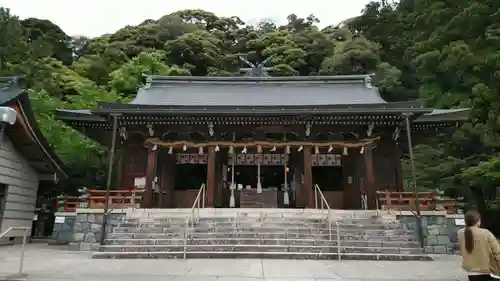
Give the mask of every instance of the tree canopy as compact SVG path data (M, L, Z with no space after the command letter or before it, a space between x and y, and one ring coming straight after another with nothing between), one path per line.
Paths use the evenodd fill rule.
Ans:
M66 183L65 191L70 192L80 185L99 186L102 177L97 177L105 167L104 161L107 151L55 119L52 112L56 108L86 108L94 106L97 100L118 101L130 99L143 82L141 73L169 75L218 76L239 75L239 68L245 65L237 58L241 56L258 63L269 57L272 76L359 74L374 73L377 86L387 101L424 100L428 106L441 108L468 107L472 109L472 118L451 136L436 136L416 148L417 181L420 188L442 191L454 197L464 197L466 201L482 208L498 207L496 188L500 182L500 118L500 101L498 97L500 89L500 2L492 0L477 1L459 0L448 3L440 0L419 1L408 0L392 3L383 0L369 3L358 17L347 19L339 24L318 28L319 19L312 15L303 18L293 13L287 17L287 23L281 26L269 21L247 26L239 17L220 17L205 10L182 10L154 19L147 20L136 26L126 26L114 33L94 38L71 37L49 20L32 18L21 20L4 7L0 11L0 76L22 74L26 76L32 101L43 133L58 154L68 166L74 176L71 183Z

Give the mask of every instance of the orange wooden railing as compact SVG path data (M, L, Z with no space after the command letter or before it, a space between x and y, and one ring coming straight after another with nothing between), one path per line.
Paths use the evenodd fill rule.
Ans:
M133 189L131 190L126 189L122 190L110 190L110 193L108 199L109 204L108 207L113 209L117 209L128 208L136 207L136 208L140 206L142 196L140 191ZM105 205L106 199L106 190L89 190L88 195L89 209L103 209Z
M76 197L68 196L62 196L57 199L56 204L56 208L58 212L75 212L77 208L87 208L88 204L88 200Z
M92 189L88 190L88 194L87 198L82 198L66 196L58 198L57 205L58 212L74 212L78 208L100 209L104 209L106 198L106 190L101 190ZM142 199L142 190L134 189L124 189L122 190L110 190L108 200L110 209L137 208L139 207Z
M456 214L460 205L455 199L440 199L442 200L437 200L437 205L439 205L450 214Z
M389 210L415 210L415 205L416 197L414 192L403 192L381 191L377 191L377 198L379 205L382 209ZM438 205L443 208L449 213L456 213L458 206L458 202L454 199L442 199L438 200L433 192L419 192L418 194L420 206L420 210L424 211L437 210Z

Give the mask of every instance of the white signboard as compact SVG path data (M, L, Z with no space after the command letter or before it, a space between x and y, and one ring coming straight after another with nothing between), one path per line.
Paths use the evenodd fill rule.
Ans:
M465 226L465 220L462 218L458 218L456 219L455 220L455 225L458 226Z
M144 177L138 177L134 179L134 184L135 188L141 189L145 188L146 182L146 178Z
M65 221L65 217L61 217L57 216L56 215L54 223L64 223Z

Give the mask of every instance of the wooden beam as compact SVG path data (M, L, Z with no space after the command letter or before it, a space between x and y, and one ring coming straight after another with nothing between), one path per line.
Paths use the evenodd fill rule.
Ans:
M58 180L57 175L53 173L54 174L40 174L38 175L38 179L41 181L46 181L57 182Z

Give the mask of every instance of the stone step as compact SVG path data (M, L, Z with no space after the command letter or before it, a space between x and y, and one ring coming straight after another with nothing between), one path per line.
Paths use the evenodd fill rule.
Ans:
M239 224L235 225L197 225L193 228L188 228L196 232L203 231L204 229L217 232L232 231L256 231L275 232L273 231L281 232L285 231L298 232L313 232L328 233L330 229L328 225L298 225L294 224L272 225L256 225ZM385 228L381 227L377 228L368 228L356 226L347 226L342 225L337 228L336 224L331 226L331 231L336 233L337 231L341 233L363 234L372 235L413 235L414 231L401 228Z
M313 221L292 221L288 220L284 221L266 221L262 222L256 221L233 220L229 221L214 221L208 220L194 223L197 226L205 226L212 227L221 226L234 227L234 225L241 225L248 226L246 225L265 226L275 226L277 225L281 227L295 226L308 227L325 227L329 225L328 221L323 222ZM350 223L344 223L340 222L338 226L344 229L381 229L379 230L388 229L405 229L399 224L368 223L365 224L357 223L358 224ZM156 227L166 228L171 227L185 227L185 222L165 221L158 222L156 221L151 222L126 222L121 224L120 227L139 227L143 228ZM332 220L331 224L332 228L336 226L336 222Z
M135 216L127 215L125 219L132 220L169 220L184 221L188 218L196 218L202 220L212 220L215 218L221 220L226 220L238 218L238 219L259 220L261 221L266 220L279 220L283 219L302 220L326 220L329 216L331 220L335 220L344 221L342 220L365 221L375 220L382 221L392 221L396 219L389 217L370 217L372 216L362 217L338 216L326 213L306 214L287 214L278 213L274 214L258 213L248 214L239 212L235 212L231 214L215 215L199 215L190 213L179 215L151 216L146 215L140 216Z
M258 244L263 245L312 245L325 246L330 245L334 246L337 245L337 240L309 239L273 239L251 238L227 238L223 239L215 238L197 239L189 238L187 241L188 244L203 244L207 245L232 244L238 245L239 244L254 245ZM420 244L416 241L385 241L371 240L367 241L349 240L341 240L340 243L342 246L363 247L387 247L410 248L418 248ZM106 240L106 245L142 245L146 246L151 245L184 245L184 238L172 238L170 239L110 239Z
M289 226L267 226L263 227L259 226L247 226L242 225L234 227L224 226L218 227L220 226L198 226L188 229L188 233L211 232L226 232L230 233L235 232L254 232L277 233L289 233L287 232L310 234L314 233L327 234L331 234L327 227L322 227L315 228L311 227L302 227L293 225ZM411 236L415 233L411 230L391 229L379 229L339 228L339 233L342 234L375 236L395 236L406 235ZM134 227L115 227L112 233L184 233L187 229L184 227L171 227L167 228L155 227L148 227L144 228ZM331 233L336 235L337 232L337 228L332 228Z
M239 245L229 244L221 244L217 245L203 244L190 244L185 246L187 252L198 252L202 251L207 252L218 252L222 251L229 252L297 252L320 253L337 253L339 249L335 246L329 245L263 245L257 244L249 245L237 244ZM184 245L150 245L146 246L142 245L104 245L99 248L99 252L178 252L184 250ZM379 247L368 247L340 246L340 253L376 253L399 254L417 254L422 253L422 249L418 248Z
M186 258L241 258L245 259L252 258L275 259L302 259L306 260L325 259L339 259L339 257L337 253L318 253L296 252L201 252L192 252L186 253ZM176 252L95 252L92 257L96 259L176 259L180 259L184 257L184 251L178 251ZM408 255L402 254L385 254L363 253L342 253L340 259L347 260L382 260L425 261L431 261L432 259L429 255L421 254Z
M216 215L220 216L227 215L231 215L237 213L244 213L249 215L262 213L265 214L274 214L297 215L306 215L326 213L328 212L328 210L314 209L272 208L203 208L199 209L185 208L177 208L173 209L136 209L127 211L127 214L132 215L140 215L138 216L147 215L153 216L166 215L190 214L194 211L199 213L201 215ZM377 214L385 214L374 210L331 210L330 213L340 216L353 216L358 217L369 216L373 216Z
M329 237L329 233L315 233L279 232L200 232L189 233L189 237L194 238L206 239L207 238L218 238L222 239L227 238L255 238L274 239L278 238L289 239L303 238L305 239L309 238L314 239L324 239ZM185 233L173 232L154 233L148 232L137 232L131 233L111 233L109 236L110 239L150 239L183 238ZM403 235L396 236L396 235L387 236L375 235L361 235L341 233L339 238L342 240L359 240L366 241L370 240L385 241L414 241L416 240L415 236ZM332 231L332 239L336 239L336 235Z
M307 221L312 221L319 222L328 221L328 215L323 215L314 217L304 216L289 217L285 216L255 216L236 215L232 216L204 217L199 217L195 216L196 220L203 221L230 222L237 220L240 221ZM178 217L126 217L125 222L168 222L172 221L177 222L185 222L186 218L190 218L190 215L186 216ZM348 218L330 217L330 221L337 221L347 223L399 223L393 219L387 219L379 217L377 218Z

